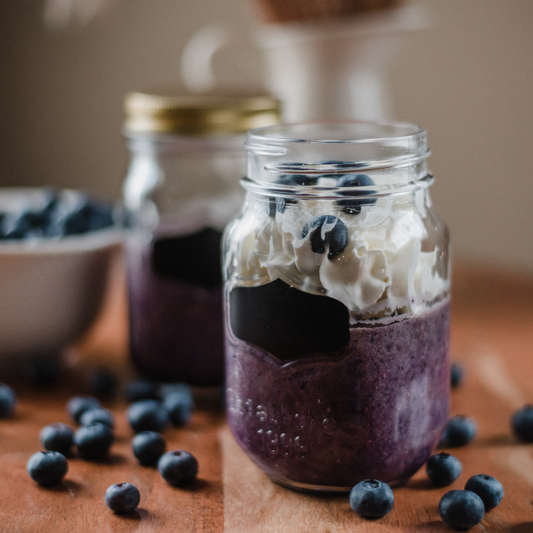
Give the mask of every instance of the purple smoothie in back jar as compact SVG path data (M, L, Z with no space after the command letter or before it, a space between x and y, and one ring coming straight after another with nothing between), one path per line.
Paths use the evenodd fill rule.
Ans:
M449 412L449 240L446 226L432 209L427 188L433 180L426 170L426 133L415 125L356 123L282 126L251 131L248 138L249 171L242 183L248 191L243 213L228 227L225 237L225 329L227 405L228 422L234 437L253 462L274 481L299 490L349 491L361 479L374 478L394 485L406 481L426 462L441 437Z
M140 234L137 241L130 237L127 255L130 330L130 350L133 361L142 372L159 381L178 379L194 385L219 385L224 372L223 361L223 334L220 247L221 232L212 228L205 228L185 236L163 236L155 232L147 237L147 243Z
M237 184L245 168L244 133L251 127L276 123L279 116L279 101L264 95L223 94L195 95L172 91L131 93L125 98L126 118L125 130L132 156L124 188L124 200L128 222L126 253L129 303L130 351L133 363L144 374L158 381L181 381L200 386L220 386L224 378L221 251L221 237L224 227L240 208L243 194Z

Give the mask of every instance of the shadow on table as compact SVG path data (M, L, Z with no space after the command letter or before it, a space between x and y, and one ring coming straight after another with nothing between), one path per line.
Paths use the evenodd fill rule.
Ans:
M175 486L169 485L172 487L182 492L194 492L205 489L210 487L211 484L206 480L201 478L196 478L191 484L182 486Z
M492 435L487 437L480 437L473 440L471 444L472 446L485 448L492 447L498 447L511 446L521 444L514 436L509 433L505 433L501 434Z
M437 489L442 489L442 487L435 485L427 478L421 479L412 479L408 481L405 485L402 485L403 488L410 490L421 491L425 491Z
M141 508L138 508L132 512L119 514L114 514L114 516L118 518L118 519L130 521L140 521L147 517L149 513L145 510Z
M528 521L530 522L526 522L519 524L518 524L511 526L506 527L502 532L503 533L529 533L533 532L533 521Z
M412 527L413 531L428 532L435 533L442 532L440 531L450 533L450 531L454 531L446 524L440 520L434 520L432 521L425 522ZM465 531L464 529L460 531Z
M113 466L126 464L128 461L126 457L117 453L111 452L109 454L101 458L95 459L84 459L75 454L72 458L74 459L83 461L88 464L101 465Z
M70 479L63 479L59 484L51 486L45 487L37 485L40 490L52 492L69 492L70 494L75 495L80 491L82 485Z

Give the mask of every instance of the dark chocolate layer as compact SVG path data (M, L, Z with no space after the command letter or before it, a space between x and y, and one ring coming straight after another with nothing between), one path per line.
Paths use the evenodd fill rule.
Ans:
M185 236L159 238L152 243L151 266L153 272L161 278L186 282L208 289L212 289L222 284L221 264L221 232L211 228L206 228L196 233Z
M310 294L294 288L279 279L258 287L236 287L230 293L230 322L233 333L238 338L262 348L283 361L298 359L306 354L317 352L336 352L349 342L349 312L345 305L337 300L324 296Z

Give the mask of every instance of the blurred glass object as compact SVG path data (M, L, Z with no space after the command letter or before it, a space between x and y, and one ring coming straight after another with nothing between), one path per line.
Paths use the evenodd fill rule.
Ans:
M47 27L51 29L58 30L63 29L69 26L82 26L90 22L103 12L107 10L112 3L117 0L45 0L44 9L44 21Z

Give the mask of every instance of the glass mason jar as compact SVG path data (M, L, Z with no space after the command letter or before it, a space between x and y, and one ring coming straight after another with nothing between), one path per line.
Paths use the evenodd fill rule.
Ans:
M347 491L362 479L373 478L395 485L406 480L424 464L441 437L449 410L449 235L445 224L432 209L428 188L434 180L425 165L429 153L424 130L412 124L349 122L333 124L278 125L248 133L248 171L241 183L247 191L243 211L226 229L224 240L227 419L237 443L273 481L302 490Z
M129 303L130 351L134 363L143 374L160 381L180 380L193 385L211 386L222 384L224 372L222 303L222 275L220 256L222 230L240 207L242 196L238 183L245 170L244 133L251 128L279 122L279 102L269 97L249 95L187 95L176 93L134 93L128 94L125 101L126 120L125 131L131 153L131 159L124 187L124 201L128 217L128 233L126 251Z

